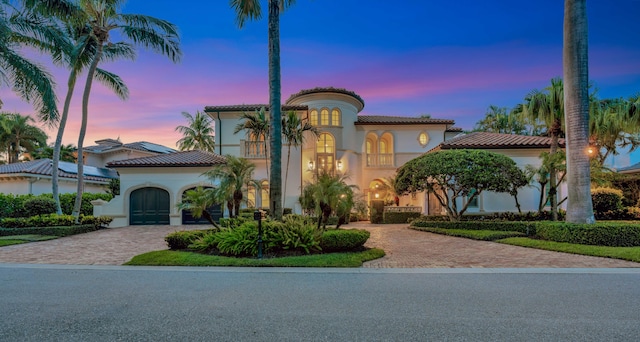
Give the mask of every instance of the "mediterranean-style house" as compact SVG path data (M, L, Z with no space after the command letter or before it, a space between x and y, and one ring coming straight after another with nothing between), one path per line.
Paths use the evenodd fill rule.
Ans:
M298 201L303 187L307 182L312 182L315 174L321 171L346 175L348 183L356 185L367 201L388 198L385 178L395 176L396 169L408 161L423 154L441 150L465 148L489 150L509 156L522 168L528 165L540 166L540 153L549 150L550 138L479 132L463 134L461 129L454 127L454 120L425 117L412 117L360 115L365 105L364 100L353 91L328 87L303 90L290 96L282 108L284 114L291 111L321 130L317 139L308 134L302 146L291 146L289 159L289 146L283 142L282 157L282 175L286 190L284 194L284 208L291 208L294 213L301 213L302 209ZM176 225L198 222L187 214L180 211L177 206L185 192L198 186L211 187L217 186L201 174L214 166L225 162L224 155L232 155L249 159L256 165L254 176L261 186L246 189L245 198L256 207L269 207L268 180L264 136L255 137L244 131L233 134L244 113L252 113L264 108L268 114L269 106L261 104L208 106L203 110L214 120L216 153L197 151L176 152L172 149L146 142L127 144L111 139L96 140L97 145L86 148L87 162L118 171L121 185L121 193L109 202L94 201L94 214L114 217L111 228L139 224L167 224ZM484 192L469 207L468 212L516 211L515 203L511 195ZM400 197L397 206L411 208L426 214L442 214L443 210L438 202L426 193ZM521 189L519 199L523 211L537 211L540 191L532 186ZM560 198L567 192L562 186L559 191Z

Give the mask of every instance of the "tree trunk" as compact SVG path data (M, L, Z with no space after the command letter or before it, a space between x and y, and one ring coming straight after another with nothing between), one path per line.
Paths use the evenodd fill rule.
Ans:
M52 176L52 190L53 198L56 203L56 211L58 215L62 215L61 205L59 195L59 182L58 180L60 155L63 135L68 117L69 108L76 82L77 76L76 70L73 67L69 76L67 93L64 104L63 111L59 124L56 139L54 146L53 153Z
M283 202L282 206L284 209L285 205L286 197L287 193L286 191L288 179L289 168L290 164L291 144L291 142L288 142L288 147L287 160L285 172L285 181L283 187L284 188L283 193Z
M564 105L565 111L567 151L567 169L568 185L567 222L580 223L595 223L590 190L590 166L588 151L589 136L588 51L588 31L586 7L586 0L565 0L563 52Z
M282 220L282 185L281 170L282 136L281 107L281 84L280 61L279 20L279 0L269 0L268 30L269 42L269 65L270 119L271 123L269 127L270 133L271 156L270 175L270 210L275 220Z
M82 107L82 121L79 135L77 149L78 147L77 172L77 192L74 206L72 214L75 217L76 223L79 223L79 216L81 208L84 184L83 169L83 144L86 133L86 130L88 118L88 104L93 78L102 54L104 42L99 41L95 57L90 66L88 72L83 96Z

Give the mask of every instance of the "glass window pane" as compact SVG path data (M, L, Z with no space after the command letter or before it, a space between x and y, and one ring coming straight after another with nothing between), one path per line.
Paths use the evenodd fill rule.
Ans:
M332 126L340 126L341 117L340 116L340 111L337 109L333 109L332 112Z
M329 113L328 109L322 109L321 112L321 121L320 125L324 126L328 126L329 124Z

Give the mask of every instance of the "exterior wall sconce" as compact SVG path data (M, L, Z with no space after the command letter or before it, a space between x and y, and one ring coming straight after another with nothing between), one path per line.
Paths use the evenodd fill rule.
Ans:
M339 159L336 163L336 166L337 170L341 172L343 169L343 162L340 160Z
M308 163L308 170L313 170L314 168L314 162L310 160Z
M380 195L378 194L380 193L375 193L375 198L378 199Z
M595 151L595 149L591 146L590 145L587 149L587 153L590 157L594 155Z

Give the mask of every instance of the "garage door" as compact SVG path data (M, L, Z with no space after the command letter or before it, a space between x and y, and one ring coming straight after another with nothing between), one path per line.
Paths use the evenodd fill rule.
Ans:
M140 225L169 224L170 203L169 202L169 193L162 189L150 187L148 188L143 188L133 191L130 196L130 225Z

